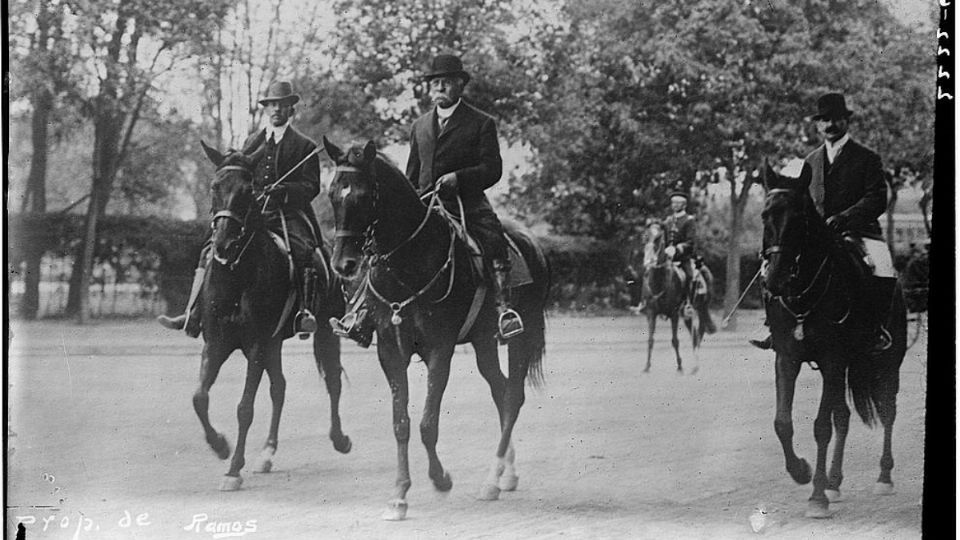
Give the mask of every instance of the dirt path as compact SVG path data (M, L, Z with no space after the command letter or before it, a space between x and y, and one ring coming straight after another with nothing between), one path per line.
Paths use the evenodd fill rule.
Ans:
M496 502L478 502L475 497L493 457L498 429L493 403L468 349L459 347L443 404L438 450L455 483L450 494L435 493L426 474L426 460L417 429L426 386L423 364L411 366L411 487L407 521L395 523L379 519L396 476L389 393L373 352L345 342L343 361L349 377L341 404L344 429L355 443L351 454L337 454L327 437L329 405L305 342L288 341L284 355L288 389L274 473L253 475L249 470L265 436L270 404L265 383L260 390L241 492L221 493L216 489L227 467L207 447L191 406L201 342L170 334L149 321L80 327L62 323L11 323L8 396L9 421L7 537L12 539L17 521L29 522L27 538L207 539L243 536L268 539L317 538L754 538L748 518L759 505L766 510L765 538L920 538L923 463L925 343L917 343L905 359L894 440L896 494L882 498L872 495L881 446L881 432L852 421L845 467L844 496L833 519L814 521L802 518L811 487L795 485L786 474L773 427L774 397L772 356L745 345L748 330L756 329L758 313L744 313L739 331L707 337L697 375L677 375L665 329L659 329L652 373L641 374L646 339L642 317L596 318L553 317L549 321L545 388L528 391L515 439L520 486ZM236 437L235 407L240 394L244 362L236 355L225 367L211 395L211 420L232 442ZM812 424L820 389L819 375L805 368L800 378L794 420L799 454L814 461ZM681 352L690 355L685 335Z

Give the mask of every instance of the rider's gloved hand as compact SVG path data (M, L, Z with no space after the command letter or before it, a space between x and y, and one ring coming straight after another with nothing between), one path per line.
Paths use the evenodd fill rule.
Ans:
M667 246L664 251L669 258L673 258L675 255L677 250L675 246Z
M288 190L286 185L280 184L268 186L264 191L264 195L269 196L275 200L285 202L288 194Z
M835 231L841 233L848 230L849 222L845 215L838 214L827 218L826 225Z
M443 198L453 198L457 195L458 189L458 180L455 173L448 173L439 177L436 183L438 195Z

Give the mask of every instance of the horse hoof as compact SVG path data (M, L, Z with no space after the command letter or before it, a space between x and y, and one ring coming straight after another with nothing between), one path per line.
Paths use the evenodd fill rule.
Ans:
M214 440L208 440L208 443L219 459L224 460L230 456L231 451L230 444L223 435L218 433Z
M832 517L833 513L829 509L829 502L825 500L821 501L810 501L804 517L816 519L823 519Z
M874 486L873 491L874 495L891 495L895 493L894 487L892 483L877 482Z
M396 499L389 502L387 508L382 515L382 519L388 521L400 521L405 519L408 506L405 500Z
M810 482L812 477L812 471L808 462L801 457L798 461L796 470L787 469L793 479L800 485L804 485Z
M649 366L645 368L644 367L643 373L648 373L650 372L650 368Z
M343 454L346 454L350 452L352 448L352 443L351 439L347 436L341 437L343 438L335 439L333 443L335 450Z
M225 475L220 484L219 489L221 491L235 491L239 490L243 482L243 478L239 475L235 476Z
M449 473L445 471L442 478L432 480L436 490L442 492L449 492L452 488L453 484L452 479Z
M270 473L272 470L273 463L271 458L261 458L255 466L253 471L256 473Z
M482 487L479 494L478 499L485 501L493 501L498 500L501 490L498 486L490 484Z
M517 488L519 479L517 475L502 475L499 480L499 486L500 490L505 491L515 491Z
M844 498L842 494L839 489L836 490L830 489L825 490L825 494L829 502L832 503L843 502Z

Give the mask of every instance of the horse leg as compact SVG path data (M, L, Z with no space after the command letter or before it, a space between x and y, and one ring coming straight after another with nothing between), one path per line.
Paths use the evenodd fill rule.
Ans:
M778 353L775 361L776 383L776 414L774 424L775 431L781 444L785 459L786 469L795 482L802 485L811 481L811 468L804 458L800 458L794 453L793 442L794 429L792 419L792 411L796 380L800 367L800 362Z
M652 310L647 312L648 324L648 352L646 365L644 369L645 373L650 371L652 354L654 343L654 337L656 326L656 314Z
M825 493L827 485L826 463L829 445L832 436L833 426L832 416L839 402L845 399L844 392L844 372L835 367L836 362L825 361L820 363L823 382L823 387L817 416L814 421L814 436L817 446L817 457L813 480L813 492L809 500L806 517L817 518L831 517L829 510L829 501Z
M672 335L671 340L671 344L675 352L677 367L677 372L681 374L683 373L682 360L679 351L679 340L678 335L679 317L677 313L674 313L671 317L671 329Z
M496 343L492 340L479 340L473 343L475 351L478 369L490 387L491 393L498 412L502 435L507 421L506 394L508 381L500 369L499 354ZM516 480L502 480L506 469L502 454L498 452L497 456L485 479L478 496L479 500L498 500L502 481L508 488L511 481L515 490ZM511 473L515 479L517 475L513 469ZM511 342L509 347L513 347L515 342Z
M278 347L276 358L276 362L267 366L266 370L270 383L270 393L272 405L271 420L268 435L254 470L261 473L269 473L272 469L273 461L278 445L278 429L285 398L286 381L282 371L282 360Z
M330 425L329 436L335 449L341 453L349 453L352 448L352 441L342 431L339 407L342 385L342 370L340 351L340 339L334 335L327 325L323 325L314 335L314 355L319 374L323 377L330 401Z
M881 388L876 404L878 416L884 429L883 448L880 464L880 474L872 492L877 495L889 495L894 493L894 487L891 475L894 464L892 452L892 431L897 412L896 401L896 392L899 384L897 380L893 385L887 385ZM898 373L893 373L892 377L898 377Z
M192 399L195 411L203 428L207 442L221 460L226 459L230 456L230 447L225 437L214 429L210 421L208 412L209 402L209 392L216 379L223 364L229 356L229 352L219 347L213 347L205 342L203 347L198 387L194 394Z
M843 500L840 488L843 478L842 466L845 448L845 443L849 427L849 421L851 413L845 399L842 399L835 407L833 413L833 421L836 438L825 493L830 502L840 502Z
M420 430L421 440L426 450L428 458L428 476L432 481L436 490L446 493L452 489L452 482L449 472L445 470L440 461L436 450L439 434L439 421L442 398L449 379L450 361L453 354L453 342L449 345L429 351L423 356L428 369L427 382L427 389L424 408L420 424Z
M408 386L407 369L409 362L409 358L404 358L398 350L389 350L390 345L386 345L378 338L378 354L381 366L387 378L392 394L393 424L395 437L397 444L397 476L395 484L393 497L388 501L388 506L382 515L383 520L396 521L405 519L408 506L406 500L406 495L411 485L408 450L410 434L410 420L408 412L409 393Z
M245 445L248 432L254 416L254 406L257 389L261 381L264 370L263 365L269 362L261 362L257 355L246 351L248 357L246 378L243 393L237 408L238 434L236 446L230 468L221 482L220 491L237 491L243 482L239 471L245 466Z

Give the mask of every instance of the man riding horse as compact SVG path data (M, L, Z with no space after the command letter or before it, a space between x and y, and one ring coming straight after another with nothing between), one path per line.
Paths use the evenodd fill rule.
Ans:
M310 202L320 193L319 166L315 143L297 130L290 123L299 95L294 92L290 82L281 81L270 84L265 96L260 101L269 120L266 127L250 135L243 145L245 149L262 149L262 156L258 161L253 172L253 189L266 197L265 214L269 228L283 238L295 269L300 308L294 320L294 332L304 339L317 330L316 318L310 310L317 272L316 250L319 245L319 226ZM186 313L176 317L159 316L158 321L165 327L185 331L190 337L197 337L201 331L199 301L206 270L210 263L209 242L204 247L192 286Z
M694 264L695 256L694 251L696 228L695 218L686 212L688 197L686 193L680 191L676 191L670 194L671 214L663 221L666 234L666 244L665 253L672 260L678 263L684 274L684 289L687 302L692 305L696 290L698 277Z
M406 173L407 178L421 194L436 190L444 201L445 209L459 217L461 209L456 199L461 199L468 233L480 244L486 265L492 276L492 286L497 308L500 314L498 338L503 341L523 332L523 324L518 313L508 306L507 293L510 262L504 228L483 191L500 181L502 173L502 162L494 119L462 99L464 88L470 79L458 56L442 54L435 57L423 79L427 83L430 98L435 107L415 121L410 134L410 150ZM362 297L342 319L329 321L336 334L353 339L366 348L370 343L374 329L367 319Z
M878 353L888 349L892 342L890 334L884 326L890 314L897 279L889 248L885 242L878 218L886 209L887 195L883 169L879 155L852 139L848 133L849 119L853 113L847 108L843 94L827 93L817 100L817 113L811 117L824 142L805 158L799 183L804 185L809 184L809 192L817 210L826 220L827 225L850 240L868 263L872 275L868 276L864 288L862 312L868 317L867 330L873 334L871 352ZM750 343L762 349L772 349L771 336L761 340L750 340Z

